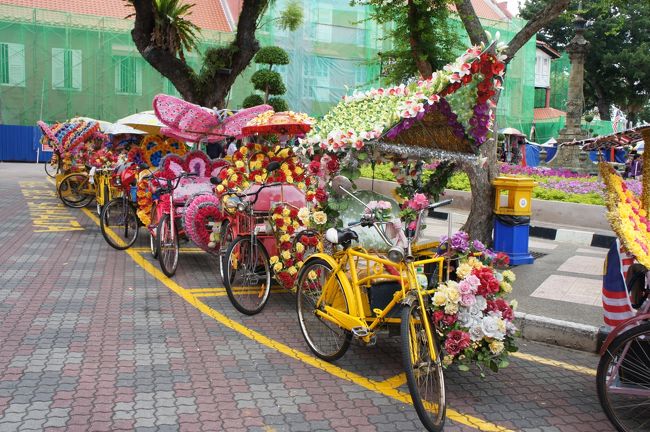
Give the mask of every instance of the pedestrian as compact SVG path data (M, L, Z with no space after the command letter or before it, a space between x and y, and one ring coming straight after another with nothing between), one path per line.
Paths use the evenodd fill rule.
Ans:
M642 175L643 163L638 153L631 154L632 158L628 162L624 175L624 177L628 178L639 179Z
M208 143L206 146L206 152L208 156L212 159L216 159L221 158L224 156L224 150L223 146L221 142L216 142L212 143Z
M227 154L228 156L232 156L237 150L237 144L235 139L232 139L229 144L227 150Z

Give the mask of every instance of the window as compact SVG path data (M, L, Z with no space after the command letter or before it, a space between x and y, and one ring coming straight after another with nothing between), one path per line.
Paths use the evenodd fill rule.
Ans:
M320 6L317 8L309 10L310 16L307 25L307 37L314 40L328 43L332 41L332 8L324 6Z
M0 84L14 86L25 86L25 58L24 45L9 43L0 43Z
M81 90L82 86L82 54L81 50L74 50L58 48L52 48L52 87L55 89L66 89Z
M320 57L312 56L314 57L308 57L304 63L303 70L303 97L320 101L328 101L330 92L330 77L328 60Z
M134 56L114 56L115 74L115 91L119 94L141 94L142 90L142 71L141 64L138 58Z

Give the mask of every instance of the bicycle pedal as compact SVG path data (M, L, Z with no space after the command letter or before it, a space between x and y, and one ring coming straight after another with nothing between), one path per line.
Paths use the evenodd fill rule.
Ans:
M355 327L351 329L352 334L357 338L364 338L368 336L370 332L368 328L364 327Z
M377 341L377 336L376 334L372 334L368 339L367 343L366 341L366 346L372 346L376 345Z

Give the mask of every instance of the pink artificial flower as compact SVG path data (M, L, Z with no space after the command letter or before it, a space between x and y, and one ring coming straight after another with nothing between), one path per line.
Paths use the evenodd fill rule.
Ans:
M453 330L449 332L445 341L445 349L449 355L456 356L465 349L469 347L471 343L471 339L469 333L458 330Z
M411 200L408 201L408 207L414 210L419 211L424 209L429 206L429 202L427 198L424 194L420 193L416 193Z
M479 286L481 282L479 278L475 275L471 274L464 279L464 282L466 282L470 285L472 289L472 293L475 293Z
M465 307L469 307L476 303L476 297L472 294L463 294L465 295L461 295L460 303Z
M411 230L415 230L417 226L416 222L415 221L411 221L408 226L408 229Z
M472 294L474 290L471 284L465 280L462 280L458 285L458 289L461 295L465 295Z

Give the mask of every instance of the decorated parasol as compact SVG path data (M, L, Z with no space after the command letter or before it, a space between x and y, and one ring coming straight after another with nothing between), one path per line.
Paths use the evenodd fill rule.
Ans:
M303 113L297 113L289 111L276 113L271 109L260 114L248 122L242 129L243 135L264 134L289 135L303 135L311 130L312 126L316 120Z
M228 137L242 138L241 128L253 118L259 114L272 108L268 104L238 111L224 110L215 111L183 100L169 95L159 94L154 99L153 104L155 115L165 126L160 132L166 135L172 137L194 142L216 142Z
M356 92L346 97L317 123L301 144L307 153L320 151L353 153L361 151L368 143L372 147L368 149L382 155L393 154L399 157L419 160L435 158L475 158L481 146L487 141L492 125L494 107L491 99L501 87L505 67L502 52L504 45L493 43L487 47L479 46L471 47L453 63L434 73L427 79L413 80L395 87Z
M89 139L99 132L99 124L94 121L87 122L80 119L80 121L57 123L51 126L39 120L37 124L43 133L43 139L49 141L49 144L55 147L61 146L63 149L70 150Z
M116 124L127 125L150 134L159 134L160 130L164 125L158 120L153 111L144 111L139 113L133 114L118 120L117 120Z

